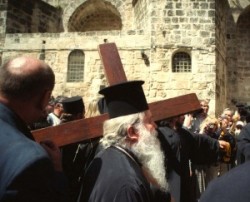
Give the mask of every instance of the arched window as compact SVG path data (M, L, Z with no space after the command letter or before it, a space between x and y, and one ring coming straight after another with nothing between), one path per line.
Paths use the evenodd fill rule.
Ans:
M84 77L84 65L85 57L83 51L79 50L74 50L69 54L68 61L68 65L67 78L67 82L82 82Z
M189 54L184 52L178 52L174 54L172 61L172 71L175 72L191 72L191 58Z

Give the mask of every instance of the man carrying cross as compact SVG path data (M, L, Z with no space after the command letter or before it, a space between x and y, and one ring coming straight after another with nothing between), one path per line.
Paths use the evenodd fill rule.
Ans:
M131 81L114 85L101 90L100 93L104 95L107 105L109 113L109 120L105 121L103 128L103 137L100 143L104 148L94 159L87 170L82 182L82 186L78 201L95 201L112 202L135 201L153 202L156 201L170 201L170 195L167 193L168 185L165 178L164 155L160 147L160 143L157 138L156 125L152 119L152 115L147 103L142 87L143 81Z
M1 125L0 137L0 202L14 201L23 202L21 201L38 202L55 202L68 201L67 192L67 186L66 179L62 172L61 159L60 151L53 142L47 141L41 143L41 145L35 142L27 126L36 121L43 115L46 106L50 98L54 85L55 77L51 68L46 64L38 59L25 56L21 56L10 60L0 68L0 127Z

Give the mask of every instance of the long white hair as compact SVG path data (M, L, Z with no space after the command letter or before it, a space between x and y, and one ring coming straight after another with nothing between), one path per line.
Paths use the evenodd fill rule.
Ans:
M157 137L157 132L155 129L151 131L145 127L144 122L145 112L141 112L143 113L134 114L117 118L111 119L104 123L104 136L101 141L102 147L106 148L113 145L117 145L130 150L138 159L142 165L142 169L147 173L149 177L154 179L161 190L165 191L168 190L168 184L166 180L166 176L165 157L161 147L159 139ZM139 137L138 142L131 144L127 141L127 129L129 126L133 126L135 130L139 132Z
M106 148L113 145L125 146L125 140L127 136L127 127L131 125L135 127L135 128L139 126L137 125L143 124L143 120L145 116L145 113L143 112L139 113L133 114L132 115L128 115L111 119L104 122L103 131L103 137L100 142L103 147Z

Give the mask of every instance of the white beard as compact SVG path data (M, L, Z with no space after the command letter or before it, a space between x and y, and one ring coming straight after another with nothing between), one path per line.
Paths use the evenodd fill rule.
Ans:
M142 125L139 129L140 137L138 143L132 146L131 150L136 156L142 165L143 169L145 169L148 174L155 180L161 190L166 191L168 190L168 184L166 180L166 170L164 162L164 154L161 148L160 142L157 137L157 131L155 130L151 132L145 128L146 127Z

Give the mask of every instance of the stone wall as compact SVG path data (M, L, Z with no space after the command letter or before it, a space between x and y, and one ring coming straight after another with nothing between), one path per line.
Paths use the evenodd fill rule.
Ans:
M32 33L39 32L37 33L52 32L50 33L57 32L62 32L61 12L61 8L56 8L45 3L41 1L25 0L8 0L8 9L6 25L6 33Z
M231 98L227 100L228 105L231 104L229 103L234 104L238 98L236 87L237 80L237 76L238 72L237 71L237 27L236 22L235 22L231 12L228 12L227 18L226 31L225 35L226 37L226 55L227 75L227 89L228 97Z
M112 42L116 42L125 71L129 80L140 79L147 81L149 77L144 62L141 58L141 49L146 43L148 36L136 34L134 35L129 35L130 41L129 45L126 40L120 38L120 32L113 32L113 35L102 35L98 32L87 32L85 33L73 33L69 34L67 33L53 34L49 33L39 34L7 34L5 46L9 47L4 50L3 55L4 61L15 56L24 54L27 55L31 55L39 58L44 40L46 43L44 44L45 50L45 60L53 69L56 75L56 83L54 91L55 96L63 94L67 96L80 95L88 102L99 95L97 93L101 85L107 85L106 79L104 75L104 71L100 59L97 49L98 45L103 43L103 38L107 38ZM67 67L67 61L69 53L76 48L79 48L84 51L85 59L84 82L76 83L66 83Z
M226 63L226 56L227 52L226 41L226 36L224 33L226 29L227 18L229 9L229 7L226 0L222 0L220 1L216 1L216 32L216 85L216 108L221 113L226 106L231 102L227 102L228 100L227 92L228 86L228 75Z
M151 1L149 0L138 0L134 7L134 14L135 28L139 30L145 30L150 31L151 25L151 17L155 16L157 14L154 12L152 12L149 2Z
M250 86L248 81L249 77L249 70L250 66L249 62L250 48L249 50L250 45L249 38L249 23L250 19L249 17L250 9L249 2L245 1L239 1L233 4L233 7L228 14L227 21L226 38L227 36L227 58L228 80L228 87L227 89L232 103L240 102L241 103L246 103L250 105L249 93L248 92Z
M8 1L6 0L0 0L0 55L2 52L2 48L4 47L5 35L6 25L7 13L7 9Z
M104 1L94 0L89 1L85 0L52 0L36 1L37 3L32 3L34 9L30 15L26 15L23 2L34 2L26 0L17 1L9 0L9 7L7 7L8 1L0 0L0 21L3 25L0 39L0 49L4 61L13 56L27 54L40 58L43 48L45 52L45 62L51 65L55 72L56 76L55 96L63 94L67 96L82 95L86 104L93 98L97 97L100 86L107 85L103 69L98 52L97 47L105 41L116 43L128 80L140 79L146 81L143 86L148 102L165 99L189 93L196 93L199 99L210 99L210 114L221 112L224 107L229 106L235 94L233 82L237 83L236 89L239 94L235 97L248 100L250 95L243 93L249 89L247 82L249 65L248 57L250 48L247 37L249 24L249 11L240 19L238 29L226 0L139 0L135 1L129 0L108 0ZM83 50L85 56L84 81L77 83L67 83L66 78L69 53L75 49ZM172 73L172 56L179 51L183 51L191 55L192 65L192 71L187 73ZM21 16L26 16L28 20L23 24L31 22L30 26L23 25L17 30L13 29L13 24L19 22ZM69 29L71 25L80 28L82 20L89 23L87 31ZM49 24L44 24L43 29L39 29L41 16ZM118 30L114 28L117 23L111 19L117 19L121 24ZM98 18L97 8L102 10L102 16ZM9 30L15 33L5 33L6 23ZM238 35L245 39L238 42ZM20 9L14 2L21 4ZM30 28L30 33L23 33ZM237 54L241 54L239 58L235 58ZM112 12L114 18L109 18ZM102 18L105 23L99 22ZM109 22L109 26L104 25Z
M249 104L250 106L250 85L249 81L250 77L250 6L248 6L244 13L240 16L237 22L237 42L236 47L237 53L236 51L237 59L237 84L236 86L232 86L232 89L235 89L236 94L235 99Z
M214 114L215 106L215 44L215 5L214 1L180 1L153 1L152 12L156 16L152 16L151 31L152 40L151 61L151 67L152 71L151 74L153 86L150 91L155 91L156 97L161 99L188 93L195 92L200 99L210 99L210 112ZM190 54L192 61L192 71L189 73L172 73L172 56L178 51L183 51Z

